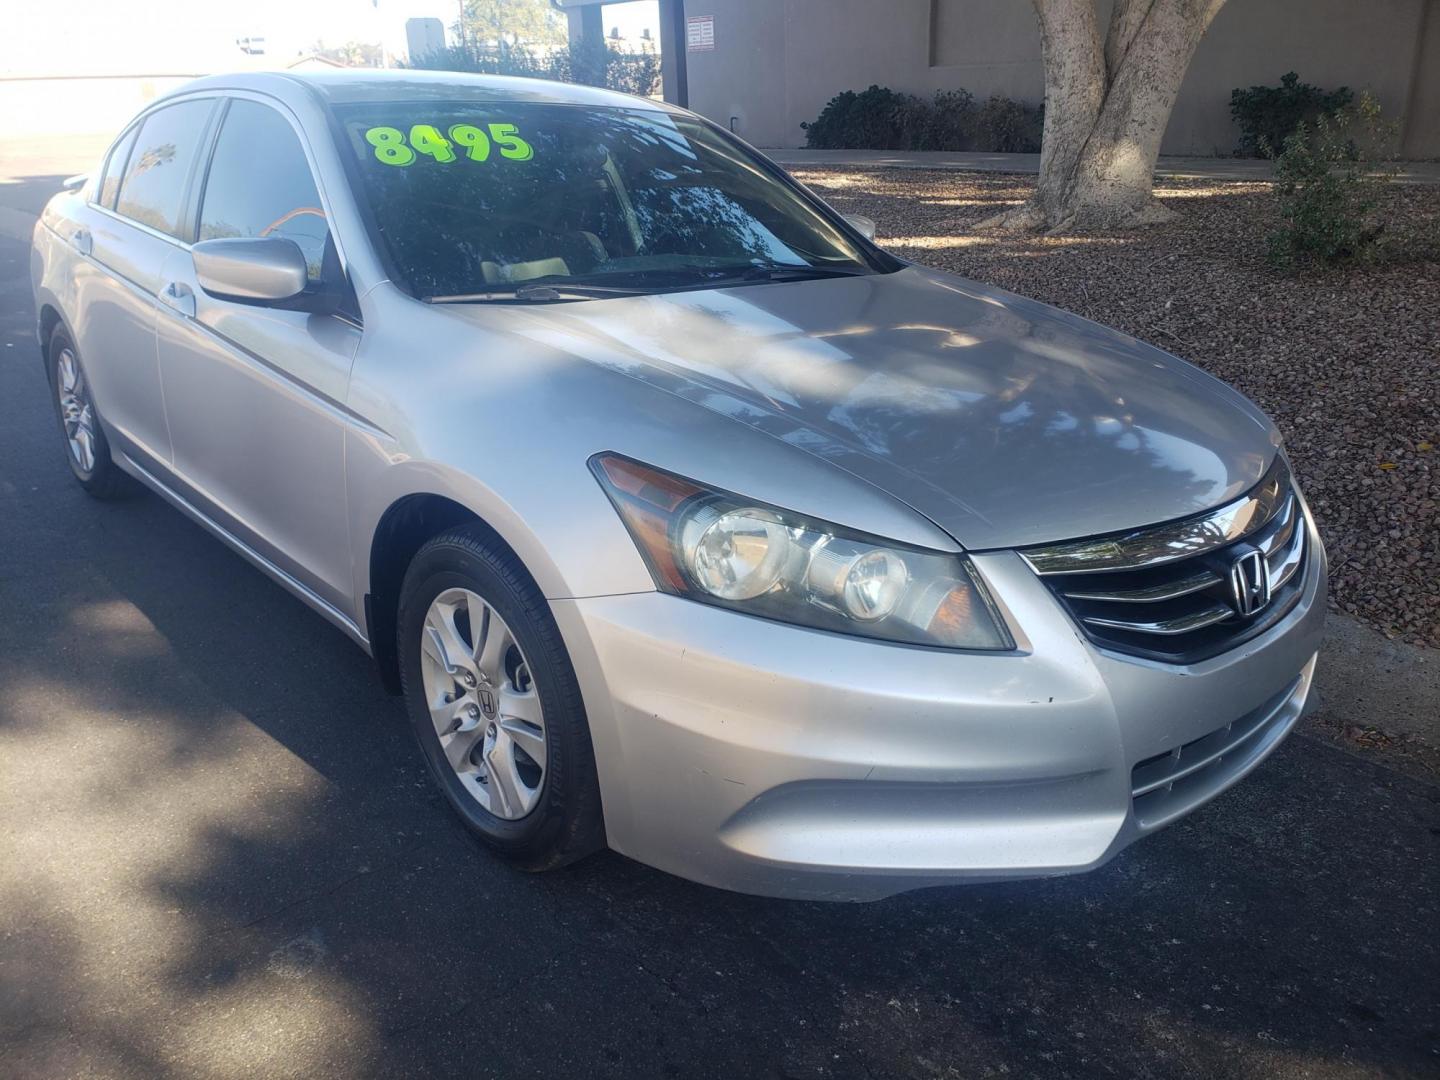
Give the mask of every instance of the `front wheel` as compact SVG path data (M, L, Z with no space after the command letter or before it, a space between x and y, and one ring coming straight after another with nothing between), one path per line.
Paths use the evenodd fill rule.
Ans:
M416 555L404 578L398 622L398 649L405 700L418 742L437 783L472 834L496 852L527 869L540 870L570 863L603 845L604 831L594 759L578 683L548 605L519 562L476 527L462 527L430 540Z

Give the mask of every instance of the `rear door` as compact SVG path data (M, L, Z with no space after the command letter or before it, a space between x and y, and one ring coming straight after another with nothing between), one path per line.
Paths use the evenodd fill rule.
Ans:
M160 310L157 341L176 476L206 513L325 602L353 619L352 582L344 483L345 398L360 331L352 299L335 315L244 304L208 296L198 284L191 252L178 249L165 264L161 291L180 300ZM279 237L296 241L307 259L312 286L349 293L323 201L298 124L266 99L238 96L227 99L198 199L197 239Z
M156 309L165 261L186 246L187 199L216 102L214 98L184 100L148 113L114 145L83 226L71 241L91 259L77 261L74 331L96 404L112 438L127 455L144 463L168 465L172 457L155 344Z

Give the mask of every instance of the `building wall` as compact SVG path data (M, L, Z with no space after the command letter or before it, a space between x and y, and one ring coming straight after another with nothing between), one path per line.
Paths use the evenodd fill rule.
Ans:
M687 54L687 75L690 107L723 125L731 127L753 142L757 136L780 138L789 125L786 56L786 28L789 21L785 3L753 3L742 0L723 0L715 12L717 27L724 27L726 36L713 52L691 52ZM693 12L687 4L686 17L711 9L701 7ZM780 146L794 143L774 142L765 145Z
M691 108L735 129L755 145L777 147L804 145L801 122L814 119L832 95L876 84L927 96L940 89L965 88L980 98L995 93L1037 102L1044 95L1039 38L1030 4L1019 0L687 0L686 16L714 16L716 49L687 54ZM1402 120L1402 150L1410 157L1440 157L1440 0L1235 0L1221 10L1199 48L1182 87L1162 147L1170 154L1229 154L1238 138L1228 112L1231 89L1260 83L1275 84L1289 69L1322 88L1344 85L1373 91L1388 116ZM1111 0L1098 0L1102 34Z
M1430 0L1423 17L1423 27L1415 42L1415 59L1411 67L1412 79L1401 150L1407 158L1440 158L1440 0Z

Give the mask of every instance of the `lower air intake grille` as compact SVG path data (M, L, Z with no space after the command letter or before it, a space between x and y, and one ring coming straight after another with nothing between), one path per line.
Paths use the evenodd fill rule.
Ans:
M1116 651L1176 663L1190 663L1223 652L1260 633L1284 617L1300 597L1307 553L1305 518L1282 458L1278 458L1251 493L1213 512L1145 529L1020 552L1094 643Z
M1137 763L1132 770L1132 796L1137 824L1143 829L1158 828L1194 808L1225 787L1267 753L1288 732L1298 715L1309 685L1311 667L1281 692L1248 714L1203 737Z

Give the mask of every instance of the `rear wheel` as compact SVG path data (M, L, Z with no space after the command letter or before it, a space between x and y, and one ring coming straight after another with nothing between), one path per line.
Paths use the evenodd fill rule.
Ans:
M51 335L48 353L51 366L51 379L59 423L66 442L67 461L77 481L93 497L106 500L126 497L135 493L138 487L113 461L107 439L97 417L90 385L74 343L63 326L57 326Z
M517 560L476 527L460 527L431 540L415 556L403 582L398 625L398 648L405 699L418 742L437 783L472 834L496 852L527 869L540 870L567 864L604 845L604 833L593 754L577 680L547 603Z

